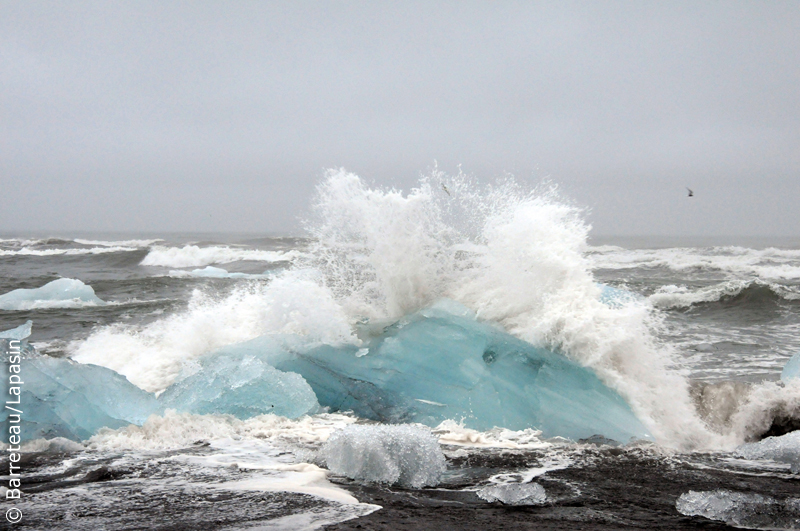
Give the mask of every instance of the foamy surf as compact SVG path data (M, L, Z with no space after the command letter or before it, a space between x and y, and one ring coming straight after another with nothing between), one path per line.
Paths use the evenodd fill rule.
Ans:
M200 267L215 264L223 264L240 261L283 262L290 262L301 255L296 251L274 251L254 249L236 248L225 246L218 246L200 247L196 245L187 245L179 248L175 247L153 246L140 264L146 266L157 266L178 268L191 267Z

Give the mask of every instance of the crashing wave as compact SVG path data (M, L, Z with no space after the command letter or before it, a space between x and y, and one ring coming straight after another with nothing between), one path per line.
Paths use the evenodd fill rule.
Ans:
M794 288L758 280L734 280L693 290L684 286L669 285L661 287L647 299L655 306L662 309L679 309L688 308L700 304L722 302L729 304L743 304L754 305L785 300L793 301L800 300L800 293Z
M160 392L173 382L185 365L217 349L261 336L297 335L305 344L350 345L359 353L365 322L371 329L392 324L446 297L473 311L479 322L493 326L536 348L554 351L594 373L604 384L620 393L657 441L682 448L713 447L726 443L706 427L695 411L685 378L670 369L674 352L656 344L652 330L660 318L651 305L636 298L606 305L585 253L588 229L577 210L560 202L552 190L528 192L509 179L494 186L481 186L462 175L451 177L435 172L421 180L419 186L408 193L370 189L356 176L339 170L330 172L318 188L308 229L314 241L305 255L223 247L152 248L143 263L187 267L237 259L252 259L260 252L266 260L293 258L293 269L263 285L237 289L223 300L196 293L187 311L139 327L118 325L97 330L86 341L74 343L69 349L75 360L111 367L145 389Z

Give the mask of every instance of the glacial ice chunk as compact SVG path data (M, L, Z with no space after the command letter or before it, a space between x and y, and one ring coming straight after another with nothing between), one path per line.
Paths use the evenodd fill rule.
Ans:
M791 357L784 367L781 374L781 381L787 382L791 379L800 379L800 352Z
M32 331L32 321L28 320L22 325L10 330L0 332L0 339L18 340L22 340L27 338L31 335Z
M446 467L446 460L436 438L429 428L416 425L350 425L333 433L320 450L320 456L330 470L336 474L358 480L375 483L396 484L404 487L417 488L437 485Z
M781 500L759 494L738 492L723 490L713 491L690 491L681 495L676 502L676 509L682 514L689 516L702 516L709 519L724 522L732 526L761 529L800 529L800 498L790 498Z
M78 441L87 439L102 427L118 428L132 423L141 425L150 414L160 412L160 407L154 396L139 389L121 375L109 369L93 365L86 365L47 356L23 356L20 365L19 379L22 383L11 382L5 377L0 389L8 399L7 405L17 411L5 407L0 414L0 422L12 421L21 410L19 422L24 442L39 438L62 437ZM32 350L24 340L22 351ZM21 394L11 394L11 387L17 388ZM7 339L2 347L7 351Z
M603 384L593 372L552 351L535 347L487 324L477 322L470 311L454 311L450 306L461 306L449 300L449 306L439 304L406 317L396 323L373 330L361 330L365 346L309 345L287 339L291 347L281 347L275 339L264 337L223 349L224 352L250 352L280 370L298 373L311 385L321 405L336 411L352 411L362 417L388 423L419 423L434 427L448 419L463 420L465 427L486 431L496 426L516 430L534 428L542 431L544 437L562 436L576 440L599 434L626 444L631 438L650 439L650 434L620 395Z
M41 308L65 308L98 305L105 305L106 303L95 295L93 288L76 279L62 278L50 282L41 287L32 289L17 289L0 296L0 310L27 310Z
M546 500L546 493L544 488L538 483L511 483L513 484L492 485L481 489L476 493L479 497L489 502L500 502L507 505L542 505Z
M300 375L275 369L257 357L240 351L229 354L212 355L202 358L200 370L168 387L158 399L165 407L198 414L231 414L244 419L262 414L271 413L290 418L294 418L317 412L319 405L313 390Z
M789 464L793 473L800 473L800 431L794 431L787 434L776 437L768 437L757 442L744 444L738 447L734 453L740 457L747 459L765 459Z

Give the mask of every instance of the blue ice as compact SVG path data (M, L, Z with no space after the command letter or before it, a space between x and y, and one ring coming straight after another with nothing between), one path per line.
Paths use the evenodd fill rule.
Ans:
M791 379L796 379L800 378L800 353L797 353L786 363L782 371L781 376L781 381L787 382Z
M603 384L593 372L552 351L535 347L487 324L477 322L467 309L451 301L446 301L376 331L362 330L367 346L304 345L294 338L284 338L283 346L273 338L265 337L223 349L221 353L256 356L278 369L299 374L310 384L320 404L336 411L351 410L361 417L391 423L418 422L432 427L447 419L463 420L467 427L483 430L498 426L516 430L533 427L541 430L546 437L561 436L576 440L598 434L622 442L635 438L648 440L651 436L620 395Z
M20 414L22 433L22 439L26 441L41 438L63 437L77 441L86 439L103 427L118 428L132 423L141 425L151 413L160 413L161 407L154 395L143 391L129 382L125 377L109 369L93 365L75 363L69 360L38 355L25 339L30 335L32 322L30 321L19 327L0 333L0 349L8 366L19 365L20 372L9 372L9 377L4 377L0 389L3 394L6 407L0 413L0 422L10 421L8 416ZM20 360L16 359L16 350L10 350L12 340L20 340ZM20 395L10 393L12 387L19 389ZM11 376L18 376L13 381Z
M23 360L20 375L23 382L20 386L19 406L10 405L22 411L22 430L24 440L43 438L63 437L77 441L87 439L102 427L117 428L131 424L142 424L150 414L162 411L154 395L145 392L132 384L123 376L109 369L93 365L75 363L69 360L42 356ZM9 384L6 378L3 384L6 396L13 402L17 397L9 394ZM5 421L13 411L6 408L0 415L0 421Z
M243 419L266 413L272 413L290 418L316 413L319 407L314 391L300 375L277 370L258 357L240 349L202 358L200 370L171 385L159 398L164 407L199 414L231 414Z
M50 282L41 287L32 289L17 289L0 296L0 310L28 310L34 308L59 307L66 307L86 305L102 305L107 304L95 295L94 289L77 279L62 278Z
M0 333L0 339L21 340L28 338L32 332L32 321L28 320L23 324L13 329L1 332Z
M600 301L612 308L618 308L630 303L641 299L641 296L627 290L616 288L603 284L596 284L601 290L600 297Z

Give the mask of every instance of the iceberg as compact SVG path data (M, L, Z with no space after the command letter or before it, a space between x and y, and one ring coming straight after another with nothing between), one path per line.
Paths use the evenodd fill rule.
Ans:
M263 414L271 413L290 418L316 413L319 407L314 391L300 375L275 369L257 357L242 351L203 358L199 371L178 381L167 388L159 398L164 407L199 414L231 414L243 419Z
M77 279L62 278L50 282L41 287L33 289L17 289L0 296L0 310L27 310L41 308L58 308L103 305L107 304L95 295L94 289Z
M77 441L87 439L103 427L117 428L131 424L142 424L150 414L160 413L161 409L154 395L145 392L132 384L123 376L109 369L93 365L78 364L69 360L36 355L35 350L23 339L20 346L22 357L19 364L18 383L6 377L0 387L8 399L6 406L0 413L0 422L17 423L21 426L23 440L62 437ZM2 339L4 358L9 359L9 339ZM19 395L10 393L12 386L19 391Z
M350 425L333 433L322 447L319 456L333 473L350 478L373 483L396 484L404 487L417 488L437 485L446 467L446 460L436 438L427 427L411 425Z
M738 492L723 490L713 491L690 491L681 495L676 502L676 509L682 514L689 516L702 516L712 520L721 521L733 526L760 529L800 529L800 499L792 498L781 500L759 494Z
M537 483L511 483L513 484L494 485L483 488L476 492L479 497L489 502L500 502L507 505L540 505L545 503L546 499L546 493L544 488Z
M303 344L296 336L279 338L265 336L223 349L216 354L249 353L280 370L299 374L309 383L321 405L335 411L352 411L360 417L387 423L419 423L433 427L448 419L463 421L465 427L485 431L497 426L515 430L537 428L546 437L559 436L579 440L598 434L625 443L632 439L652 439L650 434L620 395L602 383L593 372L552 351L526 343L492 326L477 321L468 309L451 301L445 301L375 331L366 324L360 331L366 346Z
M796 353L798 354L793 355L785 365L783 369L780 377L783 382L787 382L792 379L800 379L800 353Z

